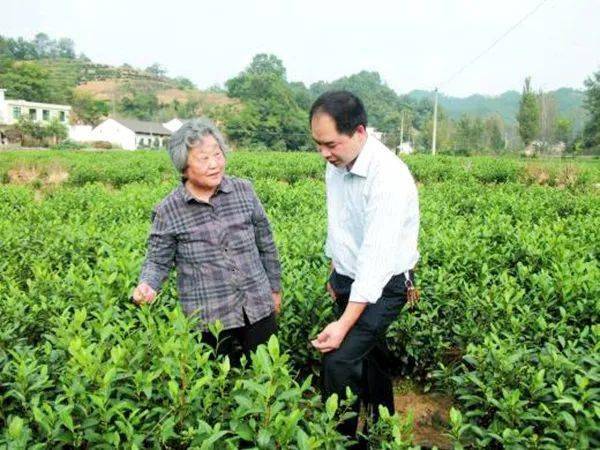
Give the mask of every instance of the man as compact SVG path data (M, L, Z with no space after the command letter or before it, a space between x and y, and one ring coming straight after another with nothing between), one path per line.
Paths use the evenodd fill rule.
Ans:
M312 106L310 113L311 132L321 154L327 160L326 177L328 221L326 255L331 259L332 269L327 288L337 303L340 314L339 319L327 325L311 344L324 354L322 374L325 395L336 393L344 399L347 386L360 398L354 405L357 413L362 399L366 404L374 420L378 419L378 406L382 405L394 412L392 380L389 373L385 332L406 302L408 289L412 287L412 271L418 259L417 242L419 223L418 195L414 181L406 165L378 140L367 134L367 115L361 100L348 91L329 91L320 96ZM357 421L356 417L343 423L339 430L353 439L356 435Z

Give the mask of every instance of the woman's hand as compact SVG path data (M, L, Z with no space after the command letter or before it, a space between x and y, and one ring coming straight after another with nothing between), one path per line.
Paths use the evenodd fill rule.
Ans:
M279 314L281 309L281 292L272 292L272 296L275 308L276 315L277 314Z
M146 303L152 303L157 295L156 291L152 287L146 283L142 282L135 288L132 295L134 303L140 305Z

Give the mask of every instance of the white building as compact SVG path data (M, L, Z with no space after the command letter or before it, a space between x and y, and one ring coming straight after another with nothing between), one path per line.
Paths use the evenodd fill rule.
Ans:
M178 130L186 121L182 120L178 118L174 118L169 121L165 123L163 123L163 126L172 132L174 132Z
M10 99L5 98L5 90L0 88L0 125L11 125L16 123L22 116L35 122L42 123L49 122L56 118L62 123L68 126L71 107L67 105L52 104Z
M104 121L94 128L88 136L88 140L93 141L106 141L127 150L133 150L141 148L151 148L164 147L166 144L166 139L173 133L161 123L151 122L129 119L123 119L109 118Z
M410 154L414 153L414 149L411 143L407 141L402 143L397 146L397 153L404 154Z
M69 133L68 138L73 141L80 142L88 142L92 140L91 135L94 126L88 125L72 125L69 129Z

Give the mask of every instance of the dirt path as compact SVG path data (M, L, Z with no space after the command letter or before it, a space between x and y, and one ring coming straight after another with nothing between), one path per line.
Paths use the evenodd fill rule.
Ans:
M449 411L452 405L452 399L444 395L435 393L422 393L417 386L405 380L398 380L395 384L395 407L397 412L403 415L413 412L413 435L415 444L420 445L424 448L431 448L435 446L440 449L451 449L452 447L450 440L445 434L449 418Z

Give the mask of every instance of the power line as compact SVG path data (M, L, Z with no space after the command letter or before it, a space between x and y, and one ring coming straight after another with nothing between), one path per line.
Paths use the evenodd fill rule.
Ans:
M498 38L488 47L482 52L470 61L464 65L448 79L439 85L438 88L440 88L451 82L455 78L466 69L466 68L474 63L482 57L499 43L503 39L509 34L517 28L530 17L535 13L546 3L551 0L542 0L538 5L524 16L516 23L512 26L504 33Z

